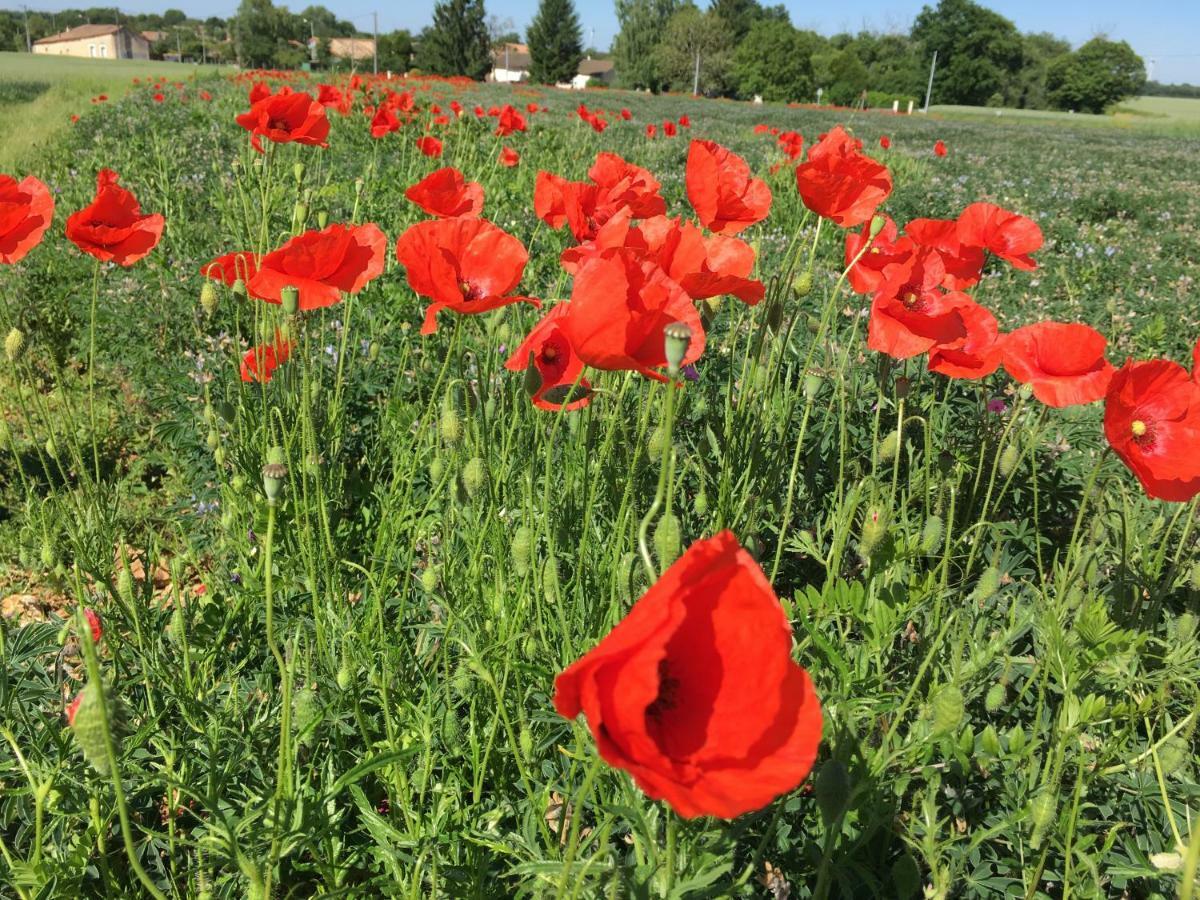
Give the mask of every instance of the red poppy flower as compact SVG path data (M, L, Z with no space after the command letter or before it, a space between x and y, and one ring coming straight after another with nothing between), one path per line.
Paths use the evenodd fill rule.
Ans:
M667 381L666 377L655 370L666 365L663 329L674 322L682 322L692 330L692 340L681 365L691 364L699 358L705 346L705 332L692 298L652 260L634 248L617 248L584 264L575 276L570 307L563 326L569 341L585 364L604 370L633 370L655 380Z
M808 160L796 168L797 185L804 204L811 210L843 227L854 227L871 219L878 207L892 192L892 180L887 167L857 152L855 141L838 125L810 150Z
M378 139L398 130L401 125L400 121L393 110L388 105L381 105L374 113L370 125L371 138Z
M890 138L886 135L882 135L879 140L879 144L881 148L885 150L890 149L891 143Z
M940 288L944 272L940 257L932 250L913 254L910 259L890 267L885 271L885 280L873 299L868 326L868 347L897 359L906 359L927 352L937 345L951 345L964 339L967 332L955 301L967 295L947 295Z
M1019 328L1003 338L1003 366L1016 381L1031 385L1035 397L1046 405L1057 408L1091 403L1104 397L1115 370L1105 357L1106 339L1097 331L1086 325L1073 323L1043 322Z
M118 185L119 176L111 170L102 168L97 177L97 192L91 204L68 217L66 225L66 237L85 253L105 262L112 261L124 266L130 266L147 255L159 243L164 225L162 214L143 214L139 204L133 194Z
M923 247L935 250L941 257L945 270L943 286L951 290L965 290L979 282L985 260L984 252L979 247L965 244L960 239L960 229L956 220L914 219L905 225L905 234L914 242Z
M165 99L165 94L158 92L154 94L152 99L157 103L162 103Z
M531 399L536 408L557 412L562 406L568 391L578 382L578 388L582 395L564 405L567 411L579 409L589 404L591 399L589 382L580 376L584 365L574 351L562 327L564 318L569 311L569 300L558 304L538 322L505 363L505 367L512 371L524 371L532 361L541 379L541 385Z
M523 132L527 130L527 125L525 117L510 105L505 105L499 114L495 134L502 137L511 135L515 131Z
M715 233L734 234L766 218L770 209L772 198L771 191L764 181L751 177L750 168L741 157L715 142L692 140L689 150L686 173L687 195L701 223Z
M341 104L343 97L342 93L337 87L326 84L319 84L318 89L317 102L327 108L331 107L336 108Z
M626 771L651 799L663 799L685 819L705 815L730 819L761 808L799 785L811 771L821 736L823 713L808 674L792 660L792 631L776 595L760 568L728 530L690 546L605 638L555 679L555 710L568 719L584 713L602 759Z
M254 82L248 94L249 104L253 106L262 100L273 95L270 86L264 81Z
M650 123L645 126L645 134L647 138L652 139L656 137L657 133L657 128L654 123Z
M361 225L333 224L321 231L309 230L291 239L282 246L263 257L256 272L246 283L248 291L254 297L273 303L281 303L281 291L286 287L295 287L299 293L299 309L307 310L329 306L340 302L343 293L356 294L383 271L386 252L386 238L374 223Z
M568 224L577 241L581 242L593 239L601 227L620 211L628 209L633 218L646 218L665 213L665 202L658 193L660 185L649 171L626 161L613 153L600 153L589 171L590 182L571 182L551 173L539 172L535 182L534 213L554 229Z
M202 101L206 102L211 101L212 97L211 93L205 90L199 91L199 97Z
M462 104L455 100L450 102L450 107L455 116L460 117L463 110Z
M961 320L964 332L962 337L952 342L935 345L929 352L928 370L953 378L974 380L983 378L995 372L1001 361L1001 346L997 321L992 313L963 293L951 293L946 295L945 302L953 305Z
M107 94L100 94L97 98L98 102L107 102L108 98Z
M474 115L478 118L482 118L485 117L485 112L482 106L476 105L473 110Z
M1142 485L1149 497L1184 503L1200 493L1200 389L1181 365L1169 360L1130 361L1113 374L1105 399L1104 427L1107 440Z
M73 727L75 719L77 713L83 697L83 693L81 690L68 704L65 711L69 726Z
M416 184L408 188L404 195L431 215L442 217L467 216L475 217L481 213L484 202L483 186L477 182L466 182L462 173L454 167L446 167L430 174Z
M848 280L853 290L860 294L873 294L883 285L885 272L888 266L907 261L916 250L913 240L899 234L895 223L890 217L884 216L884 224L874 238L870 238L870 226L866 223L858 232L846 231L844 258L848 271ZM869 242L870 248L860 257L858 256Z
M77 123L81 117L77 114L72 114L70 117L70 122L73 124Z
M753 128L753 133L757 135L761 134L765 134L769 132L769 127L766 123L756 124Z
M789 131L778 135L777 139L777 143L780 148L789 158L794 160L799 158L803 151L804 139L800 133L793 131Z
M0 264L15 264L25 257L40 241L51 223L54 210L54 201L47 186L35 177L29 176L19 182L7 175L0 175Z
M534 114L538 112L538 104L534 102L529 102L526 106L526 110L530 115Z
M257 271L257 262L255 254L249 252L241 251L222 255L200 267L200 273L206 277L231 287L240 279L245 284Z
M242 360L240 368L240 377L243 382L264 384L270 382L277 367L289 359L293 344L277 333L274 342L256 346L247 351Z
M934 150L934 154L939 157L943 157L947 155L947 148L945 144L942 140L935 141Z
M665 137L674 137L677 133L677 129L675 123L669 120L667 120L662 123L662 130Z
M628 121L632 119L631 111L627 108L622 108L620 111L620 115L623 120Z
M424 136L417 139L416 143L420 152L427 157L433 158L437 158L441 156L443 151L443 142L435 137L429 136Z
M506 146L501 149L498 160L500 164L506 167L514 167L518 165L520 160L520 154L515 150Z
M438 311L446 308L463 315L483 313L519 301L541 306L536 298L509 295L520 282L528 256L521 242L487 220L476 218L454 218L421 222L409 228L397 242L397 258L405 268L408 282L413 291L434 301L426 308L421 334L436 332Z
M267 96L252 105L249 111L236 117L237 123L252 134L251 144L259 153L264 151L260 140L264 137L275 143L296 143L326 147L330 125L323 106L305 92L281 93Z
M1038 264L1029 256L1043 246L1043 237L1040 227L1030 219L989 203L976 202L969 205L960 215L957 221L958 236L963 245L980 248L1004 259L1017 268L1028 271L1036 269Z
M685 128L690 128L690 118L685 114L678 119L678 123L680 127Z

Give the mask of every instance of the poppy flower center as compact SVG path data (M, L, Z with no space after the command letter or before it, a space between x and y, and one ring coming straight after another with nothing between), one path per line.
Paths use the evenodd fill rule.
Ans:
M916 292L909 290L904 293L902 297L902 301L905 307L911 310L919 310L923 305L923 300Z
M550 364L558 360L558 349L550 344L543 349L543 359Z
M462 281L459 285L464 301L468 302L480 299L482 292L478 287L473 285L466 281Z
M1142 447L1146 447L1154 443L1154 434L1149 424L1142 420L1138 419L1131 422L1131 431L1134 442Z
M656 699L648 705L645 712L646 716L656 720L674 708L678 700L680 681L671 675L668 661L664 659L658 663L659 689Z

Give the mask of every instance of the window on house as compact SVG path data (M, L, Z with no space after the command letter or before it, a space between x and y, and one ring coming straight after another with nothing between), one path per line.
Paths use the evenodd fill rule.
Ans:
M91 57L97 57L97 48L95 44L89 44L89 52Z
M99 52L100 57L107 57L107 45L100 45L99 48L100 54Z

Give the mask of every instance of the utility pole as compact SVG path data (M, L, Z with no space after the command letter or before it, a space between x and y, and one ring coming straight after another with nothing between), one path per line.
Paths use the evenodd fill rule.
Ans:
M928 113L929 111L934 75L937 59L937 51L935 50L933 54L924 107L924 112Z
M693 97L698 96L698 90L700 70L700 52L698 47L695 54L694 82L693 83Z
M201 43L202 51L202 64L207 65L207 60L206 47L204 29L203 24L196 29Z
M373 74L378 74L378 13L373 11Z
M22 8L24 13L24 23L27 47L27 52L32 52L32 45L29 28L28 17L28 7L23 6Z

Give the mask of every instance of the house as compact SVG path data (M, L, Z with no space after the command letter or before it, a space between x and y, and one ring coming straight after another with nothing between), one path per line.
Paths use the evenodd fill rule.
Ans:
M151 45L167 40L169 36L166 31L142 31L141 34Z
M375 39L369 38L349 37L351 38L335 37L329 40L330 55L335 59L348 60L355 62L374 59L375 54Z
M499 83L522 83L530 80L531 57L528 46L520 43L505 43L499 48L493 51L493 68L487 80Z
M34 41L32 50L36 54L106 59L150 59L150 42L142 35L119 25L86 24Z
M607 86L613 84L615 80L615 72L614 63L610 60L593 59L589 57L580 61L577 73L571 81L571 88L581 90L592 84L600 83Z

